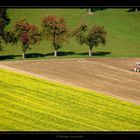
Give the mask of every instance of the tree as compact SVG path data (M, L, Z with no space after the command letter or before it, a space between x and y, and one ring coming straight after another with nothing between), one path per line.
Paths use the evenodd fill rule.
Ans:
M99 44L103 44L103 46L106 42L106 31L105 31L103 26L94 26L90 31L86 38L85 43L88 45L89 49L89 56L92 56L92 51L93 47L97 47Z
M88 8L88 13L89 15L93 14L92 11L92 9L90 8Z
M10 23L10 19L8 17L7 13L7 9L5 8L0 8L0 35L1 37L4 33L4 30L7 24L8 25Z
M1 18L0 19L0 51L2 51L3 47L1 44L2 44L2 42L4 31L3 33L4 24Z
M88 14L91 15L95 12L98 11L102 11L106 9L107 8L101 7L97 7L99 8L88 8Z
M3 39L4 41L5 30L6 24L7 26L10 22L10 20L7 15L7 9L5 8L0 8L0 50L2 50L3 46L1 45L2 41Z
M133 7L135 8L131 8L127 11L130 12L136 12L140 11L140 8L138 7Z
M13 43L13 44L17 43L18 39L13 31L5 31L4 36L3 34L3 39L6 44L9 43Z
M45 37L51 42L54 48L54 56L58 56L57 55L58 48L59 50L62 46L62 43L67 40L68 34L68 29L66 23L63 18L58 18L54 16L47 16L49 17L44 17L42 21L43 32Z
M75 37L77 41L80 45L85 44L89 47L89 56L92 56L92 51L93 47L97 47L100 44L105 44L106 42L106 31L105 31L103 26L94 26L90 31L87 35L87 33L88 29L87 31L87 25L83 24L84 25L80 25L80 27L73 32L73 36Z
M139 7L135 7L134 10L136 12L138 12L140 9Z
M14 37L10 40L12 43L14 40L16 44L19 41L21 43L23 52L23 55L22 56L24 60L25 56L25 55L28 49L31 49L31 45L35 44L36 43L40 40L40 34L37 27L34 25L29 23L29 21L28 23L26 19L22 19L22 20L17 21L14 26L13 33L14 33L13 36ZM12 33L12 32L10 33L11 35Z
M88 29L87 25L85 24L81 24L79 28L78 26L78 29L74 30L72 34L73 37L74 35L77 41L80 45L84 44L86 39L86 33Z
M4 50L3 49L3 46L1 44L2 40L1 42L1 37L0 40L0 51Z

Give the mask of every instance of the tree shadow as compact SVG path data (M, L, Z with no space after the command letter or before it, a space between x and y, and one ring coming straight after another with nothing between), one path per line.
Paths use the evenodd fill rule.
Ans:
M106 51L108 52L103 51L99 51L94 53L93 54L93 55L98 56L103 56L111 54L111 52Z
M48 56L54 56L54 55L53 51L52 53L43 54L39 53L32 53L26 54L25 59L28 58L40 58ZM58 51L58 58L60 56L77 55L88 56L88 52L80 53L76 53L72 51L65 52L63 51ZM15 59L17 58L15 57L21 57L22 59L22 55L6 55L4 56L0 56L0 60ZM109 54L112 52L99 51L98 52L94 52L93 55L94 56L104 56Z
M76 53L72 51L65 52L61 51L57 53L59 54L57 55L61 56L74 55Z
M127 12L136 12L136 8L129 8L131 9L127 10ZM140 11L140 8L137 8L137 11Z
M22 55L3 55L5 56L0 56L0 60L15 59L16 57L20 57Z
M26 54L26 58L36 58L50 56L54 56L54 52L45 54L38 53L34 53ZM80 53L76 53L72 51L65 52L63 51L58 51L57 54L58 57L61 56L76 55L88 55L88 52ZM104 56L109 54L112 52L99 51L98 52L94 52L93 55L96 56Z
M72 55L76 54L72 51L65 52L63 51L58 51L57 54L59 56L63 56ZM45 55L47 56L54 56L54 53L49 53L47 54Z
M106 10L107 9L103 7L99 7L97 8L91 8L91 12L100 11Z
M29 53L24 56L27 58L34 58L45 57L46 55L47 54L35 53Z
M95 56L103 56L111 54L111 52L99 51L97 52L93 52L92 55ZM77 53L77 55L88 55L88 52L83 52L85 53Z
M52 53L43 54L39 53L34 53L26 54L26 58L36 58L50 56L54 56L54 55L53 51ZM57 54L59 56L65 56L70 55L74 55L75 53L71 51L66 52L62 51L58 51Z

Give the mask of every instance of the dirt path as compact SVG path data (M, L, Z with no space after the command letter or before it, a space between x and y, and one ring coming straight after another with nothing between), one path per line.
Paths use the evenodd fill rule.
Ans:
M75 86L85 88L96 91L99 91L110 96L117 97L117 98L132 102L140 105L140 73L138 73L130 71L132 68L135 62L140 62L140 59L78 59L74 60L57 60L35 61L26 61L6 62L2 62L0 63L0 67L14 71L20 72L31 75L36 76L40 78L57 82L61 82L61 83Z

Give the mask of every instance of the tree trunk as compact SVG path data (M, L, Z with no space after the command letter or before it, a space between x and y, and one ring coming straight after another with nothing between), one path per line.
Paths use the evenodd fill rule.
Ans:
M25 57L25 53L23 53L22 56L23 60Z
M93 56L92 55L92 50L93 49L89 48L89 57Z
M91 9L90 7L88 10L88 14L92 14Z
M57 50L54 50L54 55L56 58L57 54Z
M26 52L23 48L23 51L22 58L25 59L25 56Z
M22 44L22 52L23 50L22 58L25 59L26 48L26 44Z

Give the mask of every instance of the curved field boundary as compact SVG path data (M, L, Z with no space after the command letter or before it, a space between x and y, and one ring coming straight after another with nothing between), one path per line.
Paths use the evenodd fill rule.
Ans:
M62 60L58 60L30 61L23 61L9 62L5 62L1 63L1 67L15 71L16 71L20 72L39 77L44 79L62 83L78 87L85 88L95 91L98 91L107 95L127 101L132 102L136 104L140 104L140 74L130 71L130 69L133 65L133 63L131 62L139 61L140 59L84 59L64 60L60 59Z

